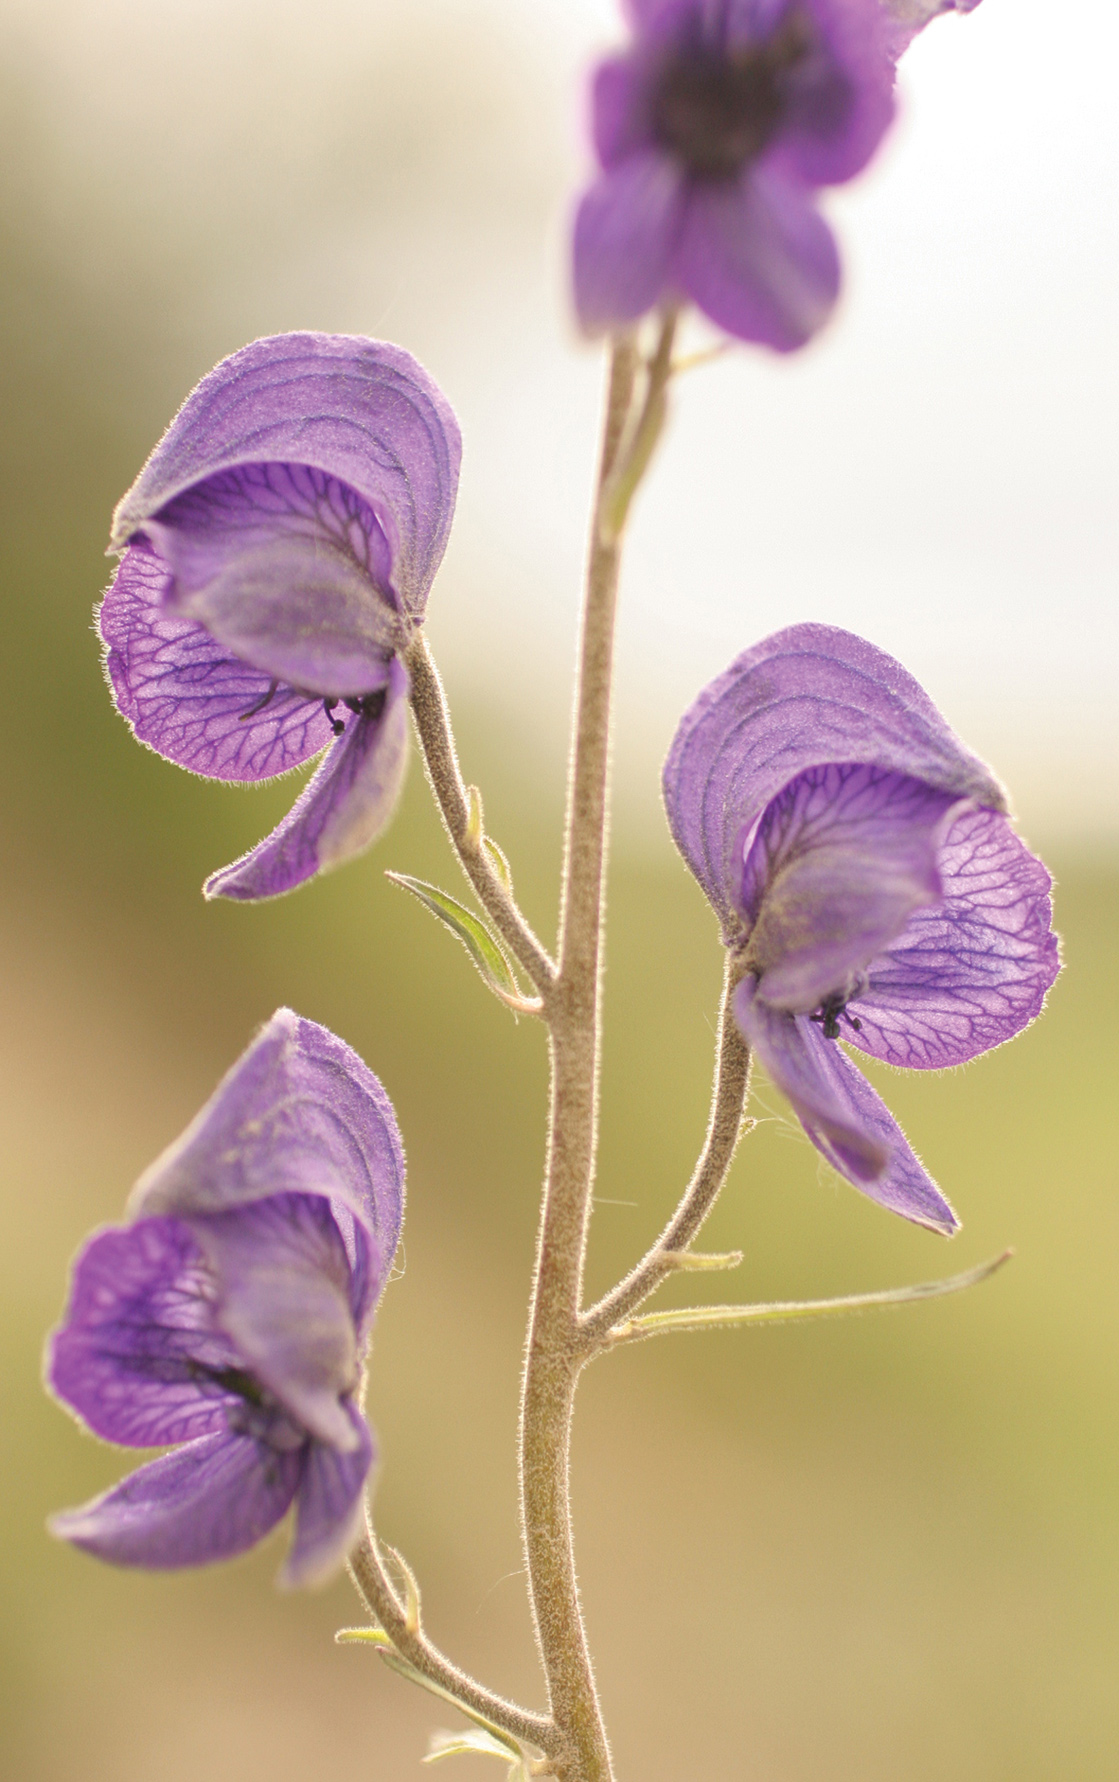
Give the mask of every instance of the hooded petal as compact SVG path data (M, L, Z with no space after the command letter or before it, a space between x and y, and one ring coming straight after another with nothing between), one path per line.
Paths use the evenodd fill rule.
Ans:
M388 680L384 704L377 713L354 713L287 815L270 835L242 858L212 875L203 888L207 898L221 896L252 901L286 893L318 873L343 863L366 849L385 828L394 810L403 781L408 746L408 678L402 664L394 657L387 669Z
M789 1099L810 1140L837 1171L876 1202L914 1222L949 1236L959 1227L955 1213L917 1157L884 1103L835 1041L825 1039L807 1018L773 1010L759 998L755 980L747 977L736 992L735 1018L775 1084Z
M941 790L1005 811L1005 794L989 770L960 743L916 681L891 657L848 631L807 623L779 632L744 653L700 695L679 725L665 767L662 787L674 840L731 934L737 932L743 842L772 797L807 768L830 762L862 763L911 776Z
M129 1207L134 1217L167 1214L187 1218L223 1212L283 1192L329 1196L356 1276L361 1266L351 1222L356 1219L371 1233L376 1264L369 1274L364 1303L354 1314L359 1324L383 1286L399 1236L404 1200L404 1156L394 1112L382 1086L356 1053L326 1029L283 1008L272 1017L185 1132L139 1179Z
M84 1506L52 1517L49 1525L53 1533L100 1558L119 1565L161 1569L188 1567L228 1558L251 1548L279 1521L292 1501L304 1462L299 1448L280 1453L249 1436L225 1432L200 1438L138 1469L116 1486Z
M574 293L579 322L591 334L632 323L669 293L670 266L685 212L686 190L682 173L662 151L652 148L631 155L600 177L582 199L576 216L574 236Z
M361 1535L364 1485L375 1456L374 1444L366 1422L350 1401L345 1408L353 1429L353 1446L346 1451L313 1442L308 1449L296 1498L295 1535L281 1576L281 1583L297 1586L322 1582L342 1564Z
M901 933L912 912L942 901L937 844L946 815L958 801L921 781L874 767L834 764L801 773L766 809L745 862L741 908L751 923L748 963L759 978L758 992L771 1007L808 1014L833 992L840 991Z
M137 736L160 755L196 773L223 780L256 781L288 771L324 748L333 735L320 700L309 700L289 687L273 689L270 675L233 657L201 624L165 610L173 578L167 563L143 536L127 549L99 610L99 631L106 647L105 666L116 705Z
M430 586L446 546L456 494L462 443L455 418L440 390L415 359L398 347L362 337L295 332L258 340L221 362L188 398L114 516L111 545L118 550L176 497L219 472L242 465L281 464L305 466L336 479L367 502L388 542L394 589L402 609L414 618L422 616Z
M231 1341L245 1369L313 1437L343 1450L352 1449L358 1440L340 1400L357 1386L358 1351L351 1300L351 1261L326 1196L283 1192L221 1213L193 1218L189 1223L207 1262L213 1281L213 1320ZM366 1249L371 1241L363 1226L355 1226L357 1241Z
M240 1405L239 1395L229 1381L241 1366L241 1355L227 1336L213 1326L213 1284L198 1245L188 1228L176 1219L159 1217L95 1234L77 1258L67 1312L50 1345L47 1370L50 1388L101 1438L124 1445L150 1447L186 1441L226 1428L228 1412Z
M355 696L384 686L387 659L406 637L389 592L390 561L387 542L371 509L349 488L321 472L296 465L266 464L239 467L207 479L165 506L144 528L173 574L166 600L173 612L202 624L232 655L294 687L322 695Z
M761 165L735 181L694 185L689 193L687 210L673 266L679 286L715 324L738 338L759 342L782 352L802 347L827 319L839 290L839 260L833 236L802 186Z
M898 1067L928 1069L957 1065L1011 1038L1037 1016L1060 967L1057 937L1051 932L1050 876L998 813L967 806L952 822L938 856L945 901L935 909L917 910L898 939L870 965L868 986L850 1004L849 1012L861 1021L861 1030L844 1035L853 1046Z

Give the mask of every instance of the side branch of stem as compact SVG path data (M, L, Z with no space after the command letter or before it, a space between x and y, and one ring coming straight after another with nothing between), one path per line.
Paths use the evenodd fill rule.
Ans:
M550 990L556 974L552 960L526 921L498 870L473 817L471 802L460 771L442 682L421 632L410 645L404 657L411 681L411 704L430 783L455 852L482 905L515 958L542 997Z
M368 1523L363 1538L350 1557L351 1574L365 1605L391 1639L395 1650L423 1677L469 1709L514 1737L549 1753L555 1746L555 1728L550 1718L526 1711L485 1688L456 1666L428 1641L407 1601L401 1601L388 1574L373 1529Z
M663 1232L632 1273L582 1317L581 1327L584 1340L592 1351L608 1341L613 1328L629 1318L635 1310L667 1278L679 1269L679 1258L696 1238L726 1179L741 1133L750 1072L750 1055L733 1016L733 999L740 975L734 956L727 956L717 1044L716 1071L709 1121L704 1146L685 1194Z

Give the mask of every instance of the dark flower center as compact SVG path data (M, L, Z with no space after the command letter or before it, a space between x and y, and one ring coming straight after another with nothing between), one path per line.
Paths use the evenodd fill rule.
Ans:
M861 1030L862 1022L857 1018L846 1014L847 1003L851 998L842 991L834 992L824 999L817 1011L809 1016L810 1020L822 1026L823 1037L833 1040L840 1036L839 1021L841 1017L856 1031Z
M693 41L678 47L662 67L652 99L652 130L656 141L679 158L693 178L708 181L729 180L762 154L782 123L788 91L788 76L811 51L815 44L811 23L800 10L788 10L773 33L763 43L729 50Z
M343 735L346 727L344 721L333 716L335 710L340 704L355 714L375 720L382 715L387 695L387 688L381 688L365 695L342 698L326 697L321 700L323 710L330 722L333 733L337 736ZM273 678L266 693L261 698L239 715L239 722L245 722L257 715L268 707L280 688L280 680ZM305 698L312 700L319 696L295 687L295 692Z

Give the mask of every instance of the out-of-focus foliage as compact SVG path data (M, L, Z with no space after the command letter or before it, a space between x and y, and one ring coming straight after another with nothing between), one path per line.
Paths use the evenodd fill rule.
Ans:
M22 1782L293 1781L312 1773L414 1777L434 1722L430 1702L330 1635L355 1612L344 1582L307 1601L274 1596L275 1551L197 1577L136 1577L99 1567L48 1540L44 1515L93 1493L122 1469L39 1394L41 1335L61 1309L68 1258L94 1222L118 1219L131 1180L194 1112L262 1019L285 1001L344 1035L382 1077L397 1106L411 1165L403 1276L386 1291L374 1347L369 1405L385 1458L378 1495L383 1528L418 1570L432 1632L494 1684L537 1698L515 1523L514 1441L519 1353L542 1154L544 1044L533 1022L514 1023L435 924L381 877L388 866L457 889L420 772L413 771L398 824L370 858L273 907L205 907L198 890L208 868L254 840L291 800L290 786L245 793L191 780L136 746L109 707L89 626L108 515L180 391L205 367L177 327L167 260L145 282L140 249L119 280L87 257L97 218L43 230L58 210L34 116L15 89L5 94L0 387L0 563L4 624L0 1047L0 1419L4 1428L0 1768ZM727 1193L702 1243L747 1253L738 1274L687 1278L674 1299L851 1291L953 1271L1015 1242L1013 1265L972 1297L826 1327L659 1341L599 1362L581 1392L575 1462L576 1521L585 1603L621 1776L664 1782L706 1773L799 1782L1110 1780L1119 1730L1116 1696L1119 1493L1115 1014L1117 871L1086 841L1054 863L1069 967L1039 1028L961 1074L890 1079L890 1103L965 1219L953 1246L896 1224L826 1173L765 1085ZM638 1253L672 1203L702 1135L721 959L713 922L669 845L629 847L623 810L612 870L602 1171L590 1285L604 1288ZM508 736L493 689L452 684L467 776L485 788L487 825L512 858L520 894L545 933L553 922L563 750ZM261 316L259 329L314 318Z

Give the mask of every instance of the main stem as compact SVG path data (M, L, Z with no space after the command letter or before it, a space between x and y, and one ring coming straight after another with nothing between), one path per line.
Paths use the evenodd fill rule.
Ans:
M544 1000L551 1046L551 1099L548 1157L527 1341L521 1420L521 1478L523 1531L531 1599L553 1718L566 1746L556 1765L567 1782L612 1782L611 1764L578 1599L570 1521L569 1464L571 1421L576 1382L585 1354L580 1328L582 1281L596 1147L603 884L606 848L611 683L620 538L603 524L603 495L620 452L633 403L639 358L628 338L613 348L584 606L566 829L557 975Z

